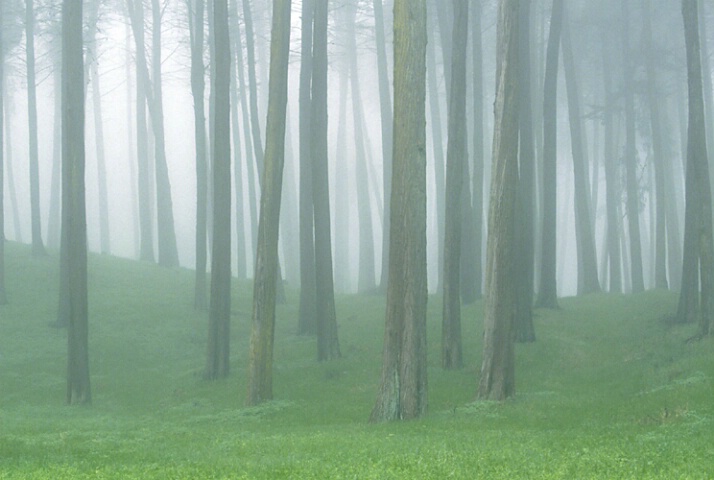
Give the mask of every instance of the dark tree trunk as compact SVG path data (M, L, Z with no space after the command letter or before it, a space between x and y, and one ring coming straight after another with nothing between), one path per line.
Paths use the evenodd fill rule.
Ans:
M580 108L580 98L575 67L575 63L570 36L570 23L565 20L562 33L563 63L568 101L568 105L574 178L574 194L578 267L578 294L581 295L600 291L597 267L597 262L590 204L590 183L588 177L588 163L587 159L585 133L582 127L582 118Z
M517 278L518 290L514 329L517 342L535 342L535 332L532 311L534 288L534 217L535 157L532 118L531 93L530 53L530 2L521 2L519 9L520 32L518 41L519 59L519 82L518 86L519 114L518 124L519 134L519 180L516 203L517 230L516 235L516 251L518 270Z
M484 304L484 346L480 380L477 393L478 399L502 400L515 395L515 361L513 329L517 289L516 289L514 256L515 248L515 218L518 181L518 106L519 60L518 50L519 0L500 0L497 33L497 76L493 152L493 170L488 221L489 229L487 249L486 292Z
M278 237L282 178L284 159L284 145L287 96L288 64L290 40L290 0L273 0L273 22L271 40L269 98L266 135L265 168L266 174L262 188L260 216L253 299L252 330L250 344L250 359L247 404L254 405L272 399L272 374L277 272L278 266Z
M29 168L31 211L32 252L34 256L41 256L46 254L42 238L41 227L39 168L37 110L35 68L34 33L34 0L25 0L26 7L25 14L26 56L27 80L27 92L29 147Z
M213 7L215 62L214 76L211 80L211 88L218 100L213 110L213 153L211 157L213 161L213 221L211 277L207 365L205 374L208 379L224 378L228 375L230 368L231 247L231 174L230 127L230 76L231 60L227 0L214 0Z
M554 0L552 10L547 50L544 83L543 118L543 209L541 266L539 288L536 305L545 308L558 308L556 276L556 241L557 193L556 159L557 127L557 76L560 39L563 17L563 0Z
M390 251L381 384L370 418L373 422L415 418L424 415L427 409L426 320L427 289L426 254L426 154L425 109L426 43L426 0L395 0L394 15L394 126L393 169L390 210Z
M442 341L441 364L444 369L457 369L462 367L461 312L460 283L461 277L462 191L465 166L467 162L466 130L466 55L468 35L468 0L454 0L453 5L454 10L453 49L451 72L451 81L448 118L448 132L445 201L445 211L437 213L445 217L442 326Z
M82 2L78 0L64 0L62 10L63 27L62 44L63 57L62 64L62 116L63 161L62 176L63 183L62 196L62 238L67 260L66 276L59 281L68 285L68 359L66 400L69 405L91 403L88 344L87 256L85 189L84 181L85 167L84 118L83 46L82 37Z
M373 0L375 24L375 34L377 58L378 81L380 102L381 146L382 152L383 174L383 199L384 207L382 245L382 253L381 272L379 284L380 290L386 291L388 275L389 251L389 235L390 227L389 223L390 197L392 166L392 145L393 141L392 110L386 52L385 30L382 0Z
M313 59L311 114L312 187L314 211L316 289L316 305L318 360L323 361L339 357L340 353L337 330L333 280L329 194L327 158L327 46L328 0L317 0L314 4Z
M627 196L626 207L628 224L630 261L633 293L644 291L644 284L640 235L639 204L638 163L636 147L635 115L634 102L634 81L632 69L632 61L629 38L629 21L628 2L622 2L622 23L623 81L625 116L626 143L625 150L626 187Z
M313 10L312 0L303 0L302 6L301 33L301 54L299 102L300 174L299 182L300 250L300 300L297 333L303 335L317 333L316 316L316 291L313 199L312 195L311 114L312 50Z

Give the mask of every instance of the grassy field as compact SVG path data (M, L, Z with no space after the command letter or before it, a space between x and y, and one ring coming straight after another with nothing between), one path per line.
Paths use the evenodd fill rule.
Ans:
M234 285L232 337L232 376L223 382L202 381L208 316L192 311L192 273L107 257L90 256L90 339L93 406L65 407L66 333L48 326L54 319L57 300L57 257L32 258L28 247L8 244L6 263L9 305L0 307L0 479L163 478L351 479L544 478L714 478L714 341L685 342L697 329L693 326L671 326L665 320L676 306L676 294L654 291L634 296L598 295L562 300L561 311L536 311L537 343L517 347L517 397L504 403L474 402L481 355L481 303L463 309L465 369L447 373L438 366L440 334L440 297L429 299L429 416L419 421L374 425L367 423L379 380L384 308L383 297L338 296L337 303L342 360L317 364L315 340L296 336L297 293L289 290L287 305L279 306L275 350L274 401L256 408L244 408L251 289L248 283Z

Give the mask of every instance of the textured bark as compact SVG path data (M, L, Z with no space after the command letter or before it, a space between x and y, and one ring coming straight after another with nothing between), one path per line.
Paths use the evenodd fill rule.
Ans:
M211 80L211 88L218 100L213 110L213 150L212 155L213 187L212 252L207 363L205 375L209 379L225 378L229 373L230 367L231 246L231 162L230 139L230 78L231 58L228 18L227 0L213 0L215 60L214 76Z
M284 152L285 126L287 99L288 63L290 39L290 0L273 0L273 23L271 37L269 96L266 136L265 173L261 196L260 216L253 298L252 328L250 344L250 358L248 391L246 404L253 405L272 399L272 382L273 344L275 320L275 301L278 260L278 236Z
M519 58L518 54L519 0L500 0L497 31L497 76L493 152L493 170L488 221L489 229L487 248L486 292L484 303L484 342L481 375L477 393L478 399L502 400L515 395L515 360L513 331L516 297L514 254L515 250L515 212L518 177L518 100Z
M315 0L314 6L313 55L311 114L312 187L314 211L316 294L317 358L321 361L340 357L334 298L330 215L327 146L327 69L328 65L327 46L328 0Z
M570 23L565 20L562 32L563 64L566 83L571 140L574 180L574 201L575 205L577 257L578 269L578 295L600 292L593 226L591 218L589 169L586 148L587 143L582 126L582 118L580 106L580 96L570 33Z
M37 111L35 66L34 31L35 20L34 15L34 0L25 0L25 15L26 57L28 122L29 146L29 168L31 212L32 254L36 256L41 256L46 254L42 238L41 226L39 168Z
M446 369L457 369L462 367L461 313L461 282L462 192L465 166L467 162L466 127L466 54L468 35L468 0L453 0L454 13L453 48L451 71L451 82L448 117L448 130L445 201L445 211L438 213L445 215L443 288L442 337L441 365Z
M380 386L370 419L374 422L415 418L424 415L427 410L426 323L427 284L426 277L426 137L425 127L426 25L426 5L424 0L395 0L394 15L394 119L393 170L390 211L390 253L382 369Z
M301 273L299 311L297 334L317 334L316 315L316 289L314 235L314 215L312 194L311 115L312 48L313 12L313 0L303 0L302 4L301 27L301 55L299 97L299 142L300 168L299 187L300 272Z
M204 0L194 0L189 11L189 24L191 59L191 89L193 100L195 151L196 190L195 260L194 305L195 310L204 310L207 306L206 281L207 257L207 225L208 181L205 106L205 68L203 59L204 43Z
M628 226L631 280L633 293L644 291L644 283L640 234L639 203L638 164L636 147L635 128L634 89L633 63L630 50L628 2L622 2L622 18L623 82L626 141L625 150L626 190L627 194L626 207Z
M62 10L63 27L62 44L63 57L62 64L62 140L62 182L62 241L67 254L66 277L61 278L60 283L68 283L68 341L67 386L66 400L69 405L91 403L91 394L89 370L88 339L87 262L85 188L84 97L82 31L82 0L64 0Z
M383 168L383 199L385 213L390 211L390 197L392 169L393 120L391 99L389 83L389 74L387 65L385 31L382 0L373 0L375 27L375 35L377 58L378 81L380 102L381 145ZM381 272L379 284L380 290L385 291L388 279L390 215L388 213L383 216L382 252Z
M536 305L540 307L551 308L558 308L556 276L556 243L557 191L556 162L557 127L556 123L557 113L557 76L560 39L563 15L563 0L554 0L551 17L546 59L544 82L543 121L543 209L540 282Z
M534 291L534 218L535 157L532 118L531 96L530 49L530 2L521 2L519 9L520 35L518 40L519 60L519 83L518 87L519 107L519 160L519 180L516 209L517 226L516 237L516 250L518 269L517 281L518 289L515 323L515 339L519 342L534 342L535 338L532 310Z

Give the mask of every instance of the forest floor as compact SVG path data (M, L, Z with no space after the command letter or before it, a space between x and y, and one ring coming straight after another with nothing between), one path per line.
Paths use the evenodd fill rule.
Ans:
M429 415L422 420L374 425L367 422L379 382L384 314L384 297L338 295L337 303L342 359L318 364L314 338L294 336L297 320L297 292L288 289L288 302L278 308L274 369L274 401L252 408L244 407L252 289L246 281L233 283L232 373L227 380L209 382L202 379L208 315L192 311L193 273L104 256L90 255L90 348L93 403L87 407L65 407L66 331L51 328L57 304L58 257L32 258L29 247L9 243L5 254L9 305L0 307L0 479L156 478L294 479L599 478L710 478L714 473L714 339L689 341L696 331L695 325L672 325L666 320L676 307L676 294L658 291L630 296L601 294L561 300L561 310L535 310L536 343L517 346L517 397L504 403L474 402L480 364L482 323L480 303L463 308L464 369L444 372L440 367L440 296L429 298Z

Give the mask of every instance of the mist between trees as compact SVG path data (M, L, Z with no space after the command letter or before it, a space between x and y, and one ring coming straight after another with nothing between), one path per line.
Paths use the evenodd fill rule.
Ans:
M677 319L700 322L707 334L712 268L710 156L705 145L714 145L709 23L713 13L708 2L657 0L595 0L473 1L305 0L301 1L201 0L2 0L2 222L6 239L32 244L36 256L59 250L69 225L83 218L84 199L65 190L72 184L86 195L86 234L88 250L196 270L195 307L209 310L213 330L207 372L209 378L226 376L230 278L255 279L254 340L257 378L270 368L271 339L262 336L286 284L301 289L299 333L317 334L321 361L340 356L333 295L342 292L424 297L427 291L444 295L444 368L460 368L460 305L484 297L487 316L513 315L518 340L533 341L532 306L556 308L559 296L605 291L634 293L650 288L683 289ZM407 413L395 411L390 400L374 408L375 419L419 415L425 405L411 404ZM62 20L81 13L79 44L64 45ZM273 395L266 384L250 391L254 403ZM82 61L71 65L62 48L82 48ZM85 95L71 104L70 84L80 84ZM84 135L82 153L71 149L72 135ZM69 157L76 160L86 172L69 169ZM497 311L504 297L512 313ZM69 116L79 108L87 119ZM408 388L421 389L419 377Z

